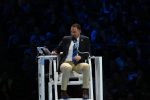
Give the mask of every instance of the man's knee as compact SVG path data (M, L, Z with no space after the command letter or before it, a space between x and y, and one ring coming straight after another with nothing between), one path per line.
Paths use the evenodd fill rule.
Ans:
M89 64L85 63L82 63L82 70L89 70Z
M72 66L68 63L62 63L60 67L61 72L68 71L72 71Z

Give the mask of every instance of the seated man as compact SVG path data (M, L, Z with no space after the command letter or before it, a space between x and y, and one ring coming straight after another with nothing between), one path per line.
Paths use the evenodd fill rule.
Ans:
M67 93L67 83L68 83L71 71L75 71L79 73L83 73L83 93L82 95L84 99L88 98L89 79L89 64L84 61L88 58L89 54L84 52L89 52L90 54L90 42L88 37L81 35L80 36L81 30L81 28L79 24L73 24L71 27L71 36L64 36L64 37L57 47L52 52L52 54L57 54L61 52L63 52L62 59L60 61L60 71L63 73L62 76L61 94L61 98L69 98L68 94Z

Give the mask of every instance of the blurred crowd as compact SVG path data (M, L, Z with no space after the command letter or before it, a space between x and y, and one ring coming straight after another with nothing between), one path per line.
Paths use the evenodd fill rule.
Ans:
M76 22L80 24L82 28L82 34L88 36L91 41L92 51L92 55L99 56L103 56L103 72L104 94L104 100L146 100L150 99L150 83L149 79L150 65L150 34L149 36L150 28L150 17L149 13L150 11L149 6L150 2L147 0L0 0L0 46L1 51L0 54L0 99L3 100L38 100L37 63L37 53L36 46L45 46L51 51L55 48L61 39L65 35L70 35L70 25Z

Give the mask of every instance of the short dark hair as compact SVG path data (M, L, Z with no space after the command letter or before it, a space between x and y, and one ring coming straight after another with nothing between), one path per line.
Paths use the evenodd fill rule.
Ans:
M80 24L76 23L74 23L74 25L73 23L71 27L76 27L77 29L81 30L81 28Z

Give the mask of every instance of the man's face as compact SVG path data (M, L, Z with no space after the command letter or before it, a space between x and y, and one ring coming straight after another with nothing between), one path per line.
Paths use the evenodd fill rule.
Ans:
M78 38L81 32L81 30L80 30L76 27L71 27L71 35L76 38Z

